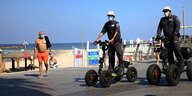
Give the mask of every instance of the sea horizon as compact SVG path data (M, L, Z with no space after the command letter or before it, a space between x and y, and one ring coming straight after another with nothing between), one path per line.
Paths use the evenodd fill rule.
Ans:
M77 48L82 49L82 43L52 43L52 49L55 50L69 50L73 49L73 47ZM24 45L20 43L21 44L0 44L0 47L4 47L17 46L24 46ZM29 43L26 47L27 50L33 50L35 46L35 44L33 43ZM95 49L98 47L95 45L93 45L93 42L89 42L89 49ZM86 49L87 47L87 42L84 42L83 44L83 48ZM19 48L21 49L5 49L8 50L19 50L24 48ZM129 44L129 42L126 42L126 44Z

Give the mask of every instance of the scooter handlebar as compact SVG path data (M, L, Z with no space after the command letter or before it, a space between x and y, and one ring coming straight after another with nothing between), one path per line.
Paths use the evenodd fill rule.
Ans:
M97 44L100 44L103 45L103 44L106 44L110 42L106 40L104 42L101 42L101 40L99 40L98 42L96 41L93 42L93 45L97 45ZM114 44L114 41L111 42L110 44ZM102 44L101 43L102 43Z
M113 44L115 42L113 41L110 43Z
M93 45L96 45L100 43L101 41L100 39L98 42L96 41L93 42Z

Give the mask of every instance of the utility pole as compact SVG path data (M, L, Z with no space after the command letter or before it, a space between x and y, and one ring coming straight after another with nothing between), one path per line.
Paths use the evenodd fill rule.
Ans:
M183 9L183 39L185 43L185 21L184 10L184 6Z
M81 28L82 40L82 56L83 56L83 28L81 24ZM83 59L84 57L82 57L82 66L83 64L84 66L83 62L84 64Z
M83 27L81 25L81 29L82 39L82 51L83 49Z

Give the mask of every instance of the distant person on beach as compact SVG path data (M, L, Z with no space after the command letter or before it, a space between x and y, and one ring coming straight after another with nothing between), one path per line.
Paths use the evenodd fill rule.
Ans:
M118 64L119 69L117 73L115 74L122 74L124 68L123 59L123 51L121 47L122 39L121 40L120 26L118 22L114 20L115 16L115 12L111 11L109 11L107 15L109 20L109 21L106 22L99 36L95 42L98 42L101 37L107 32L107 33L109 40L108 54L109 56L109 65L108 70L112 73L114 69L115 63L115 53L116 51L119 61L119 66Z
M153 38L154 42L153 40L154 50L154 57L155 57L157 61L156 64L159 64L159 55L161 48L161 39L159 38Z
M53 57L53 55L50 56L49 64L51 68L58 68L59 64L60 65L57 61L56 58Z
M180 34L179 32L180 28L180 21L178 17L174 15L171 14L172 10L169 6L167 6L161 11L163 11L165 16L160 19L159 25L157 31L157 37L160 38L162 29L163 31L163 32L167 42L168 42L168 60L169 64L173 64L175 63L174 61L173 52L174 52L178 61L178 66L183 72L184 64L183 56L182 56L180 51L181 49L179 40Z
M42 77L42 62L43 60L46 68L45 75L43 76L48 76L48 54L50 55L51 55L51 44L48 37L44 35L45 34L41 31L40 33L39 31L39 36L36 40L35 43L34 54L34 58L36 58L36 55L38 57L39 65L40 77ZM49 49L49 53L48 53L48 49ZM38 53L37 51L38 49ZM37 52L37 55L36 54Z

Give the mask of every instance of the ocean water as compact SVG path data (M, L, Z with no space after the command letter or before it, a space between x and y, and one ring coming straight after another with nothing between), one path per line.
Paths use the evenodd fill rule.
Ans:
M80 48L81 49L82 47L82 43L52 43L52 49L55 50L69 50L74 48L72 47ZM15 46L25 46L21 44L0 44L0 47L4 47ZM29 44L26 48L29 50L33 50L35 46L35 44ZM97 46L92 44L93 43L89 43L89 49L93 49L97 48ZM83 43L83 47L84 49L87 48L87 43ZM19 49L5 49L8 50L21 50Z
M72 47L80 48L81 50L82 46L82 43L52 43L52 49L55 50L70 50L74 48ZM21 44L0 44L0 47L4 47L15 46L25 46ZM35 45L36 44L29 44L27 47L28 50L33 50ZM96 49L97 47L98 46L91 44L93 43L89 43L89 49ZM86 49L87 47L87 43L83 43L83 48ZM20 49L4 49L7 50L22 50ZM128 42L127 43L128 45Z

